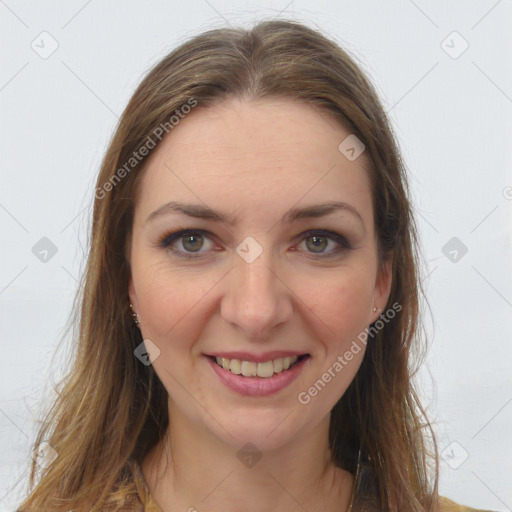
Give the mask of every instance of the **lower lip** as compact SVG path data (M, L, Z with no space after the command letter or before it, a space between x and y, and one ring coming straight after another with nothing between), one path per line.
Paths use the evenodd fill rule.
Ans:
M267 396L277 392L292 383L297 377L302 370L309 356L305 357L299 361L290 369L274 375L268 378L256 377L246 377L234 374L230 371L220 367L217 363L207 356L205 356L213 370L227 387L240 394L248 396Z

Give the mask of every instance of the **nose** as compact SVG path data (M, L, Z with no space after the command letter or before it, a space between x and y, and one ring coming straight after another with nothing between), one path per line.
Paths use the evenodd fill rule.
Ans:
M268 340L273 335L276 327L289 321L293 313L292 294L282 277L272 264L270 256L265 256L271 251L265 251L254 261L250 263L235 255L234 267L228 275L226 284L227 290L221 302L221 315L224 320L244 333L243 338L253 341L261 341Z

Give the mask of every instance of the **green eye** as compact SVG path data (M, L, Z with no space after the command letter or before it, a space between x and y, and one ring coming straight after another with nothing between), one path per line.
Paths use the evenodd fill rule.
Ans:
M163 249L169 250L178 257L187 258L198 258L207 251L200 251L204 246L204 240L210 239L209 235L210 233L204 230L184 229L165 234L159 241L159 246ZM307 252L311 254L315 254L322 258L326 258L334 256L340 253L352 249L346 238L336 233L322 230L311 230L300 235L300 242L306 242ZM324 248L328 247L329 241L335 242L336 247L332 250L326 252ZM181 249L177 249L174 244L181 239ZM309 239L312 243L307 243Z

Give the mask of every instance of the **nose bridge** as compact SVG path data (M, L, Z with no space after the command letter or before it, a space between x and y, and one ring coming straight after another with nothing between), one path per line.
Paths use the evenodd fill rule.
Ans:
M243 329L250 338L257 338L264 337L277 325L287 320L292 312L292 306L285 287L276 275L276 271L271 250L252 240L246 240L239 245L234 261L234 268L230 273L228 290L222 304L222 315L227 322Z
M269 258L264 258L261 256L253 262L249 263L242 259L235 264L234 275L238 283L237 290L244 302L253 299L267 300L274 301L276 300L275 272L271 270L273 266Z

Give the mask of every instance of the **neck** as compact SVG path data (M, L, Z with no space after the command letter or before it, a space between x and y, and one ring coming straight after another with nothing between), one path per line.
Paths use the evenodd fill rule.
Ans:
M141 467L150 494L164 512L204 510L211 512L234 512L242 509L246 512L259 512L264 509L279 512L302 509L309 512L324 511L347 511L351 500L353 481L353 475L332 463L328 440L329 416L323 419L313 430L302 436L295 437L292 442L274 449L252 454L221 441L210 432L190 421L175 408L170 415L171 419L166 437L146 455Z

